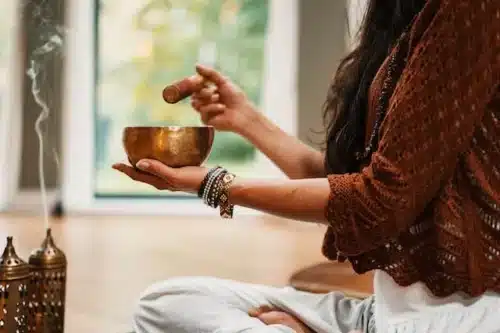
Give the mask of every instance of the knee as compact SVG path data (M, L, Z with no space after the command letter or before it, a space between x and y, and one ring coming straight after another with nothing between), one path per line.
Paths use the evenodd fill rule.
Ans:
M185 277L183 278L174 278L156 283L147 288L141 295L135 309L133 317L134 328L137 333L165 332L168 327L175 324L178 316L186 312L185 307L195 301L192 297L207 296L214 285L220 284L219 279L204 277Z
M216 290L218 286L223 284L222 280L210 277L182 277L180 278L174 278L158 282L148 287L141 295L139 299L139 305L154 302L161 298L167 298L171 296L207 295Z

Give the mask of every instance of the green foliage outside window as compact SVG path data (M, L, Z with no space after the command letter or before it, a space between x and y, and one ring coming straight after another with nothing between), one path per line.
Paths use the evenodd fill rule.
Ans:
M115 176L109 173L110 151L116 151L115 143L110 143L110 137L119 133L119 128L129 125L200 125L199 117L191 108L188 100L175 105L166 105L161 96L162 89L169 83L193 74L195 64L199 62L209 62L241 86L256 104L260 104L264 65L264 50L266 38L269 4L266 0L102 0L98 12L98 52L97 59L98 71L96 133L97 192L107 193L124 191L117 181L110 181ZM254 161L254 148L243 139L231 133L217 133L209 164L225 164L244 169ZM121 38L124 52L120 57L121 47L110 47L114 34Z

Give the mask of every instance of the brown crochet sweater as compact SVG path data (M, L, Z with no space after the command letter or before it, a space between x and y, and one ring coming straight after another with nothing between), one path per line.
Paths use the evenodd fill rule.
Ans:
M408 61L393 94L380 133L380 143L369 164L356 174L330 175L331 197L327 209L327 217L330 223L323 246L323 252L330 259L348 258L358 274L378 268L391 275L399 285L406 286L419 281L424 282L436 296L446 296L459 290L476 297L487 290L500 291L500 21L500 0L429 0L410 31L410 44ZM382 67L372 84L367 129L370 134L374 116L374 103L379 93L386 66Z

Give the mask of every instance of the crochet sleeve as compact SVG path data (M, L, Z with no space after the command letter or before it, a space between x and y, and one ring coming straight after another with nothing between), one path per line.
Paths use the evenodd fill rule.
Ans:
M338 251L347 256L356 256L384 244L409 227L428 204L437 194L444 181L452 176L460 154L466 151L475 129L481 121L484 110L498 88L500 60L500 1L494 0L461 1L453 0L444 0L412 51L389 105L386 117L381 127L379 149L373 154L370 164L359 173L355 174L329 176L331 195L326 212L332 241Z

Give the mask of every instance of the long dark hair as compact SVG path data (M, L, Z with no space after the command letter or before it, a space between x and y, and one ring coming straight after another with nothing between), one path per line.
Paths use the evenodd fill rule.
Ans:
M324 119L327 126L327 133L325 163L328 173L342 173L357 172L360 166L354 154L362 151L364 147L369 88L379 68L405 29L422 9L427 0L368 0L367 9L358 35L359 39L355 49L342 60L335 76L330 86L324 108Z

